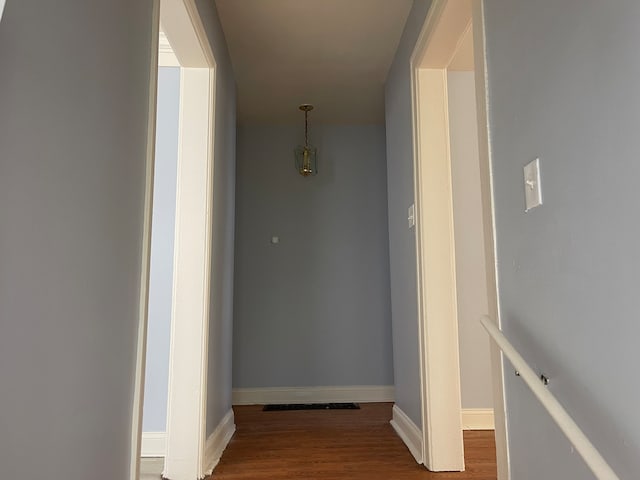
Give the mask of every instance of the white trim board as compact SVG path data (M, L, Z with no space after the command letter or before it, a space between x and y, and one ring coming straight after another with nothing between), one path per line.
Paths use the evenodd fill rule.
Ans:
M181 67L180 124L173 291L173 300L165 469L166 476L177 480L203 477L206 417L210 281L211 255L213 179L215 127L215 58L194 0L154 0L149 107L145 205L143 232L139 325L137 339L135 390L133 405L130 480L138 480L141 442L141 426L145 364L149 266L153 188L153 165L155 138L157 71L160 52L159 26L160 22Z
M164 476L176 480L188 480L204 477L206 438L207 383L211 263L212 212L215 122L215 60L194 0L163 0L160 13L162 27L181 66L181 79L179 147L176 200L176 215L172 312L170 346L169 386L167 424L167 443Z
M234 421L234 414L231 408L220 422L212 434L208 438L205 445L204 464L205 475L209 476L217 465L225 449L235 432L236 428Z
M394 386L321 386L319 387L275 387L253 388L239 388L233 389L232 400L233 405L277 404L290 403L317 403L350 402L366 403L375 402L394 402Z
M210 210L213 180L213 151L211 141L211 131L213 91L213 70L205 68L181 68L179 149L176 200L176 215L172 311L170 343L168 413L167 418L167 452L165 464L165 475L176 480L202 477L206 414L209 316L211 232L212 215Z
M490 212L490 219L485 219L485 256L487 264L487 286L494 289L489 296L488 312L500 329L501 323L501 314L498 300L499 296L495 216L495 207L493 182L491 136L488 111L490 102L486 73L487 69L486 34L484 20L484 1L474 0L472 14L474 25L473 34L478 124L478 135L480 159L483 210ZM508 429L504 383L505 375L502 353L495 343L491 341L491 354L494 416L498 480L508 480L511 476L509 454Z
M167 432L142 432L141 457L164 457L166 454L166 450Z
M418 311L418 324L420 347L420 376L422 401L423 449L424 464L431 471L460 471L464 469L458 349L454 233L452 222L451 174L450 169L446 73L465 33L472 25L474 54L482 199L489 315L499 322L494 233L490 148L487 113L485 30L482 0L433 0L410 60L411 65L415 201ZM504 371L499 353L492 344L492 354L498 480L507 480L509 475L508 447L503 385Z
M393 418L390 423L398 435L403 441L419 465L423 463L422 454L422 432L408 416L395 404L392 411ZM464 430L494 430L494 414L493 409L470 408L461 410L462 423Z
M415 459L418 464L422 464L423 460L422 453L423 449L422 442L422 432L408 416L396 405L394 404L392 412L393 417L390 423L398 435L403 441Z
M147 123L147 140L145 170L145 186L143 219L141 227L142 232L140 276L139 292L138 321L135 358L134 391L132 406L130 452L129 480L138 480L140 475L140 463L143 407L144 401L144 379L146 364L146 344L150 265L151 251L151 228L153 197L155 154L158 61L157 53L158 49L160 0L152 0L153 8L151 30L151 50L149 70L149 89Z
M465 430L495 430L494 413L493 409L471 408L466 409L462 409L461 412L463 428Z
M416 162L415 179L419 185L416 189L416 240L419 287L418 294L420 321L420 347L422 352L421 379L425 452L423 456L427 468L432 471L464 471L464 453L460 410L461 402L454 231L448 120L447 78L444 69L416 69L414 79L418 102L416 106Z

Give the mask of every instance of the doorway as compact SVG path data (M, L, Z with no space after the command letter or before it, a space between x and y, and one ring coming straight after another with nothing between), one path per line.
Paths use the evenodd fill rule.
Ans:
M135 406L132 433L132 458L131 479L140 478L140 453L160 458L161 472L154 472L159 463L152 464L150 473L159 479L159 473L174 479L202 478L215 460L206 455L206 410L210 281L211 267L214 129L215 59L195 4L192 0L162 0L156 2L154 49L151 86L149 147L146 194L144 270L138 348ZM142 417L145 365L148 359L146 346L149 305L150 268L152 247L152 217L157 218L154 209L164 207L159 203L154 206L154 162L159 157L153 153L156 142L157 77L159 65L179 67L179 95L177 145L177 167L175 171L175 216L172 252L167 253L162 263L172 263L172 268L164 274L170 276L171 289L170 322L166 408L166 430L151 438L142 436ZM150 446L141 441L150 439L155 443Z
M158 475L162 472L166 450L170 338L173 295L173 275L177 171L180 106L180 66L165 34L161 30L159 45L155 157L149 286L146 356L141 454L143 478L145 473Z
M487 314L498 321L497 289L495 264L489 147L487 127L483 15L481 0L435 0L432 5L411 58L414 125L414 168L417 226L416 230L422 403L422 456L424 465L431 471L461 471L465 469L462 435L463 426L461 382L461 347L470 335L482 335L479 323L480 315ZM484 343L479 355L484 354L487 374L483 381L492 390L499 480L508 478L508 458L502 381L503 375L501 357L483 334L474 344ZM473 111L475 93L476 121L463 113Z

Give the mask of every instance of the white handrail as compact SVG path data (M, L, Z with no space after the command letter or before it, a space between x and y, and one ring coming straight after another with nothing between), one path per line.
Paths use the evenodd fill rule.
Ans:
M594 474L598 480L619 480L619 478L575 422L549 390L545 386L541 380L541 377L536 374L488 316L483 316L480 321L489 334L510 361L520 375L566 436Z

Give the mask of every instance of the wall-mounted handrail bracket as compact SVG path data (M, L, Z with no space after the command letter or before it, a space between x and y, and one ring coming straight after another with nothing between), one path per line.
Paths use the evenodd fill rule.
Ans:
M487 316L483 316L480 320L483 326L490 336L514 367L516 375L521 377L563 432L598 480L619 480L619 478L594 446L548 388L549 378L543 374L536 374L493 321Z

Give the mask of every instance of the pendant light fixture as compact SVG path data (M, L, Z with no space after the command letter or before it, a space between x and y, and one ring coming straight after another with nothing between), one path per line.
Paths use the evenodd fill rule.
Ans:
M317 148L309 145L308 138L308 112L314 109L313 105L305 104L299 106L299 109L304 112L305 120L305 143L296 147L294 151L295 159L295 166L298 172L304 177L311 176L315 176L317 173Z

